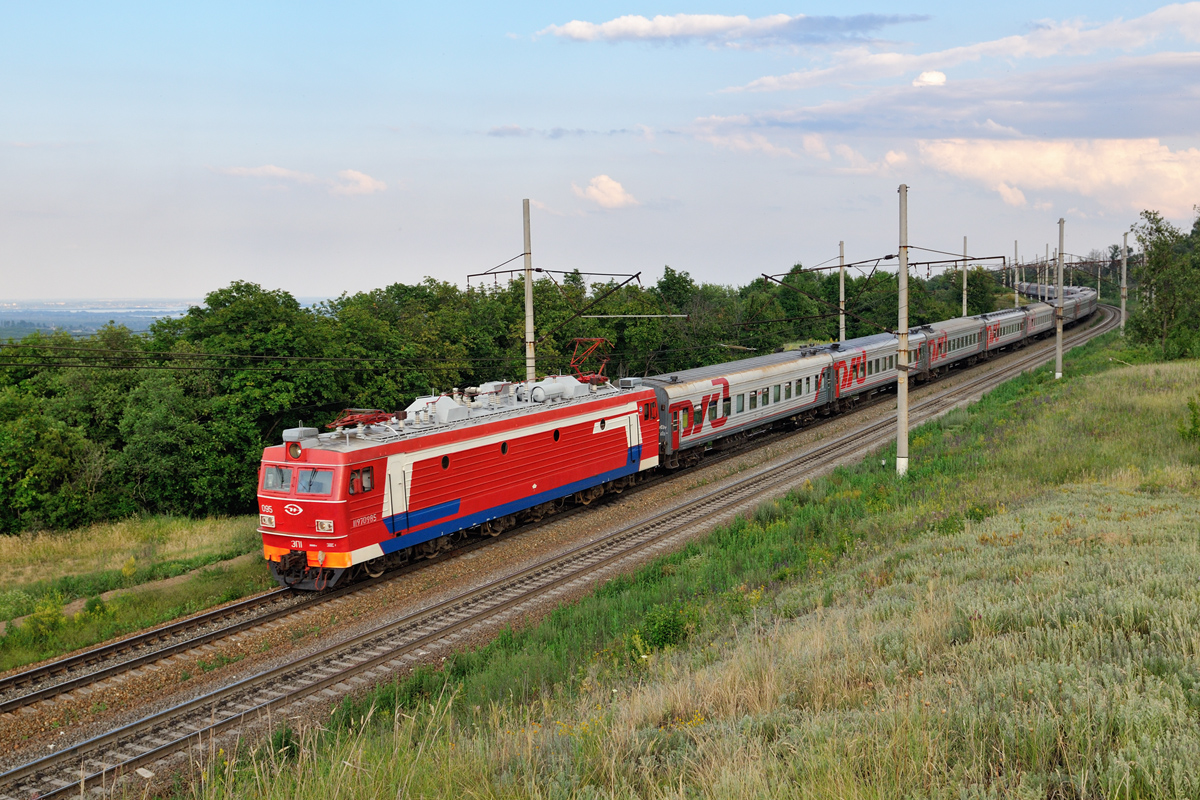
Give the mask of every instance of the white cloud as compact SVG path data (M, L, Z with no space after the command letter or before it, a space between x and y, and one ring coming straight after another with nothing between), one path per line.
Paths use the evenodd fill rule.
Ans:
M347 169L339 172L338 174L343 183L333 186L330 191L334 194L349 195L370 194L383 191L387 188L385 183L357 170Z
M896 15L862 14L844 17L776 14L753 19L745 15L682 14L660 15L649 18L639 15L626 15L601 23L573 20L563 25L549 25L537 33L583 42L658 41L680 41L697 40L734 47L779 44L818 43L831 41L864 40L867 33L888 25L929 19L918 15Z
M775 138L785 131L813 131L878 136L882 130L892 137L939 139L956 137L1057 139L1079 136L1081 132L1098 139L1193 137L1200 128L1200 52L1124 56L1067 66L1061 64L1012 74L1007 70L997 77L957 79L937 88L913 87L906 82L811 104L763 110L743 116L742 126Z
M946 77L945 73L934 70L921 72L915 80L911 84L916 87L927 86L943 86L946 82Z
M1179 34L1191 41L1200 40L1200 2L1167 5L1133 20L1117 20L1090 28L1080 20L1044 22L1033 32L924 54L877 52L866 46L847 48L834 54L831 66L797 71L786 75L762 77L741 87L733 87L725 91L764 91L795 90L836 82L868 80L939 71L947 67L988 58L1011 60L1025 58L1042 58L1061 55L1085 55L1104 49L1131 50L1148 44L1162 35Z
M1200 194L1200 149L1192 148L1173 151L1157 139L1141 139L1010 141L955 139L927 140L919 142L922 161L939 170L995 188L1007 203L1024 199L1022 189L1065 191L1096 199L1103 206L1125 210L1156 209L1171 217L1187 217Z
M623 188L621 184L607 175L603 174L592 178L586 188L581 188L572 182L572 190L579 197L591 200L604 208L613 209L641 204L634 197Z
M697 133L697 139L719 147L737 152L758 152L774 157L786 157L795 158L796 154L788 148L779 146L773 143L763 135L755 132L719 133L710 131ZM824 156L817 156L828 159L828 151L826 150Z
M1024 194L1020 189L1008 186L1005 182L1000 182L995 188L999 193L1003 201L1008 205L1020 207L1026 205L1026 199Z
M265 165L258 167L233 167L223 168L217 171L227 175L243 177L272 178L290 180L300 183L313 183L317 181L317 176L273 165Z
M818 134L807 134L802 137L804 152L809 155L813 156L822 160L829 161L831 156L822 136Z

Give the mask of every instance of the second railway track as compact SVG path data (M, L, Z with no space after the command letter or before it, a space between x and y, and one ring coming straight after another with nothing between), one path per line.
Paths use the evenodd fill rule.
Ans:
M452 646L470 632L509 620L540 601L604 577L626 565L671 549L699 527L736 514L803 481L806 477L855 455L887 444L894 432L894 420L883 419L737 478L725 486L520 571L308 655L298 661L260 673L0 775L0 797L62 796L88 787L171 756L197 742L267 715L281 715L319 693L332 697L379 680L418 661L419 654L435 647ZM1049 348L1039 345L997 369L968 379L912 405L911 422L918 425L1046 360ZM1066 344L1073 346L1116 327L1112 308L1101 307L1102 320L1070 333Z

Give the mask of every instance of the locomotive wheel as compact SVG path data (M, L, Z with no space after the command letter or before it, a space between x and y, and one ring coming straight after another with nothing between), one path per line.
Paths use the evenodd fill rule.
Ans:
M384 573L386 566L384 558L375 558L364 563L363 567L367 575L371 578L377 578Z

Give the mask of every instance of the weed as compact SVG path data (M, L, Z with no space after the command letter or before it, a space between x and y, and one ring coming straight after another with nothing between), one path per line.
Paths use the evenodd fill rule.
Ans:
M233 656L229 656L224 653L218 653L216 657L211 661L206 661L201 659L197 660L197 666L205 673L212 671L237 662L243 659L246 655L242 654Z

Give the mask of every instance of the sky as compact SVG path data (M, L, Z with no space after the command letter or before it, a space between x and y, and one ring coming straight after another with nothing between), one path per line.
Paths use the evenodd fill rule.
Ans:
M1118 242L1145 208L1189 228L1200 199L1200 5L1111 2L763 2L635 3L0 3L0 299L197 297L239 279L306 297L331 297L429 277L459 283L522 252L521 199L530 198L533 266L598 273L640 273L647 286L669 265L701 281L730 284L836 258L841 240L851 261L897 252L899 183L909 185L909 241L919 247L973 255L1034 257L1058 246L1058 218L1065 218L1066 252L1080 254Z

